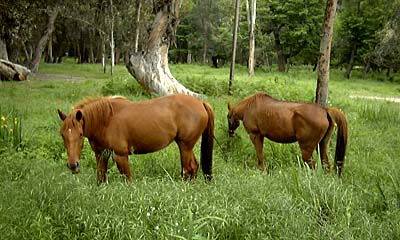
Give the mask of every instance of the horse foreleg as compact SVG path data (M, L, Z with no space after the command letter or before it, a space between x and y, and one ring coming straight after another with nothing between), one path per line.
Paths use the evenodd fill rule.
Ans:
M333 124L330 124L330 125L322 139L319 144L320 152L321 163L322 163L324 169L328 172L332 171L331 170L330 162L327 154L329 146L330 139L332 135L334 129Z
M127 181L131 181L131 173L128 158L128 156L124 156L116 155L115 157L115 161L117 165L118 171L119 169L120 174L124 175L126 177Z
M110 156L109 154L102 152L94 154L96 155L97 170L97 174L98 182L101 183L105 182L109 156Z
M265 169L263 153L263 145L264 137L260 134L250 134L250 138L252 142L255 147L257 155L258 161L258 168L262 171L266 170Z
M178 143L181 159L181 176L184 180L191 179L195 178L197 175L198 167L198 163L196 159L195 158L193 150L193 146L191 147L181 142L182 143Z

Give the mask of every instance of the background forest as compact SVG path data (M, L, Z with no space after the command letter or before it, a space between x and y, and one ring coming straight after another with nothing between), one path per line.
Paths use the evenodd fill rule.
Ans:
M115 62L119 62L131 52L140 51L145 43L154 16L153 12L158 1L142 0L120 1L122 0L52 1L3 0L0 4L0 58L23 64L30 67L38 62L36 58L44 48L44 58L47 63L60 63L65 56L75 57L77 63L101 63L103 58L110 59L110 46L112 42L115 47ZM363 67L365 76L369 71L386 71L389 77L391 71L398 71L400 48L399 40L400 4L398 0L341 0L338 4L333 37L331 63L333 67L346 69L345 76L349 78L354 67ZM317 62L322 22L326 1L316 0L257 0L256 32L256 48L255 53L256 67L270 70L275 63L279 71L290 71L290 66L304 64L315 67ZM234 18L234 0L184 0L180 10L180 21L176 36L175 46L170 47L170 61L174 63L191 63L212 64L217 67L227 64L231 57L232 33ZM248 59L248 26L246 6L247 1L242 1L238 42L237 62L246 66Z

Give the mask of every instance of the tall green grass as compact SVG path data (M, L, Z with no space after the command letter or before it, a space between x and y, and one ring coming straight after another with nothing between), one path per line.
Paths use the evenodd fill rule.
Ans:
M215 69L205 66L179 64L170 66L174 76L187 87L206 95L216 113L213 182L207 183L200 177L188 183L180 179L179 151L175 143L158 153L130 156L133 179L131 184L125 184L114 163L110 160L106 184L98 185L96 181L96 166L94 155L86 140L81 159L81 173L73 176L65 165L67 156L59 133L60 121L56 110L70 111L72 106L84 97L104 95L123 95L132 100L142 100L150 97L129 74L123 66L117 66L114 77L103 73L100 65L78 65L68 62L61 65L41 64L40 73L27 82L5 82L0 85L0 116L6 116L8 122L16 119L23 147L15 148L11 140L1 141L0 163L0 237L6 239L294 239L396 239L400 237L400 196L399 153L400 105L396 103L349 98L353 95L400 96L399 85L394 81L382 81L383 75L378 78L344 80L342 71L332 70L329 97L331 105L342 109L349 121L349 144L342 178L324 173L319 163L316 170L309 170L302 162L298 144L278 144L265 140L264 151L268 172L260 173L257 169L255 150L242 125L238 128L235 138L228 138L226 118L228 101L235 104L244 97L258 91L264 91L277 98L298 101L312 101L315 94L315 74L307 67L292 68L288 73L269 72L258 70L255 77L249 78L244 67L239 66L235 75L233 96L227 95L229 68ZM333 139L329 155L333 158L335 141ZM199 145L194 153L199 158ZM69 81L67 76L74 77L74 81ZM318 161L318 156L314 153L314 160Z

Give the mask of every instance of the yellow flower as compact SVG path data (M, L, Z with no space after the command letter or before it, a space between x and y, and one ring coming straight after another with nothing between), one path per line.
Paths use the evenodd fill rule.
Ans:
M1 120L4 121L6 120L6 117L5 116L1 116Z

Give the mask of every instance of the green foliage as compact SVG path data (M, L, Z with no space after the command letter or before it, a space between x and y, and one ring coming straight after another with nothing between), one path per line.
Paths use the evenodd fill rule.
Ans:
M239 127L234 138L228 137L226 120L227 102L235 104L244 97L257 91L265 91L279 99L313 102L316 84L316 75L310 67L295 67L288 73L257 71L255 77L249 78L245 67L238 66L235 76L233 97L227 95L229 69L185 64L171 65L171 70L175 77L189 88L207 95L207 100L215 109L214 181L207 184L201 176L190 182L180 180L179 150L174 143L157 153L130 156L133 183L125 184L114 163L110 160L106 184L98 185L96 181L96 164L93 153L86 140L81 159L81 173L72 175L64 165L67 157L59 133L60 121L56 109L69 112L74 103L87 96L110 95L123 95L132 100L141 100L150 98L122 66L116 66L114 78L102 73L101 65L77 65L68 61L65 65L42 64L41 69L46 75L38 74L28 82L5 82L0 85L0 114L9 120L19 119L23 146L17 152L12 148L0 148L0 235L5 239L294 239L397 239L400 233L400 193L398 120L400 116L398 103L349 97L353 95L364 96L399 96L400 90L398 83L376 81L379 75L360 80L361 73L356 70L353 81L343 80L343 71L332 69L330 84L330 105L342 108L349 122L349 142L343 175L340 180L333 174L325 174L319 163L315 171L309 170L302 162L298 144L278 144L265 140L264 151L268 172L260 173L257 169L255 150L243 126ZM333 157L334 140L328 156ZM199 143L194 154L199 158Z
M339 56L339 59L334 59L341 63L348 64L353 47L356 47L355 57L355 65L364 65L367 60L368 54L371 54L378 42L378 37L376 33L383 28L385 22L388 16L385 12L390 9L389 2L382 0L359 0L355 1L344 1L342 7L337 16L337 21L341 24L336 24L336 35L334 45L336 45L335 54Z

